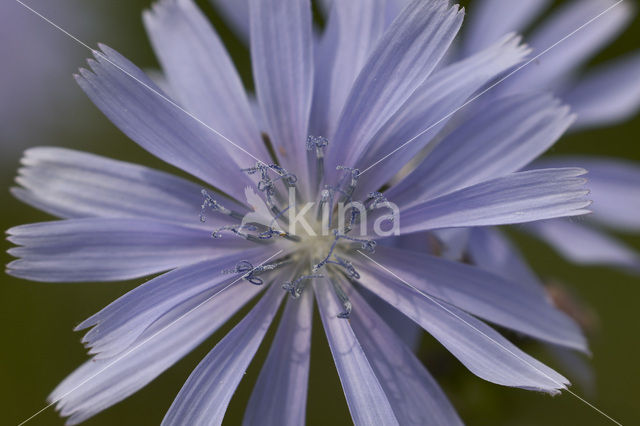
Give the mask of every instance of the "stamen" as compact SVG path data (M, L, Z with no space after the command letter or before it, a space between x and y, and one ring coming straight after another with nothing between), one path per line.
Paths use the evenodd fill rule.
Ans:
M344 268L349 278L356 280L360 279L360 275L350 261L337 256L334 257L338 260L337 261L326 260L326 264L335 264Z
M337 229L334 232L337 238L343 238L355 242L361 243L361 248L366 251L370 253L374 253L377 243L375 240L371 240L360 238L353 237L343 234L339 233Z
M295 187L297 180L297 176L294 174L289 172L281 166L274 164L270 165L269 164L269 168L275 171L279 176L273 181L275 182L283 179L284 184L289 188Z
M250 175L260 172L260 179L257 185L258 190L265 194L266 203L273 213L278 216L282 213L278 207L275 199L278 198L282 199L282 195L277 190L275 186L275 182L282 181L287 189L290 188L294 188L297 181L297 177L282 167L275 164L267 165L263 163L256 163L255 167L240 169ZM269 170L276 172L278 176L273 180L269 175Z
M328 253L324 259L320 262L317 264L313 266L312 271L316 272L326 264L330 261L329 260L333 254L339 238L337 234L337 231L333 231L336 236L330 248Z
M336 295L340 301L343 307L343 312L339 313L336 317L343 319L349 319L352 309L352 305L348 297L342 288L338 283L333 280L331 280Z
M368 211L372 211L379 207L387 207L391 212L391 214L385 216L385 218L391 221L395 221L395 217L394 210L390 206L388 201L382 193L378 192L371 192L368 196L364 203Z
M343 179L343 181L350 176L350 180L345 190L339 189L343 196L340 201L343 202L347 202L351 201L352 196L355 189L357 185L358 180L360 176L360 169L341 166L340 165L335 168L338 170L343 170L348 172ZM344 186L344 184L341 184L340 187Z
M218 239L222 237L221 231L230 231L239 236L249 241L263 243L268 242L272 235L265 238L263 234L259 234L258 236L242 232L240 231L244 229L250 231L258 231L258 228L256 226L244 224L245 225L239 224L241 225L227 225L217 229L212 232L212 238Z
M330 209L333 209L333 197L334 195L333 188L327 187L321 191L320 197L320 201L318 204L318 208L316 214L316 219L319 223L321 221L325 206L328 203ZM328 214L328 226L331 227L332 223L332 213L329 209Z
M355 206L351 206L350 209L350 217L349 222L345 227L344 233L347 234L353 229L354 225L357 225L360 221L360 210Z
M243 215L239 213L226 208L220 203L216 200L204 189L202 189L201 193L203 197L203 202L201 206L200 221L204 223L206 220L205 211L207 207L211 208L212 210L231 217L238 219L242 219Z
M310 275L304 275L299 277L291 282L285 282L282 286L283 289L291 294L291 296L295 299L299 298L303 291L305 286L304 281L315 278L322 278L325 276L318 274L312 274Z
M387 202L386 198L382 193L378 192L372 192L370 193L369 193L363 204L367 207L368 210L372 210L378 207L379 204L382 204Z
M236 264L235 269L226 269L222 271L225 274L229 274L238 273L243 274L242 278L254 285L262 285L264 281L256 275L279 268L280 267L291 263L291 260L286 260L281 262L270 264L262 265L255 267L247 260L242 260Z
M309 135L307 139L307 143L306 146L308 151L315 150L317 170L318 176L317 178L318 186L324 181L324 156L325 150L328 144L328 139L324 137L320 136L313 136Z

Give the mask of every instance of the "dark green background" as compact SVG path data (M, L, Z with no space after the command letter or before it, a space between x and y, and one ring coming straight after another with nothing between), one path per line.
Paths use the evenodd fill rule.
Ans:
M74 325L95 312L126 291L141 283L144 279L123 283L46 284L19 280L3 275L0 279L0 322L2 329L0 355L0 424L17 424L45 406L45 398L55 385L87 357L80 341L81 334L72 332ZM595 391L573 387L575 391L624 424L637 424L640 420L638 381L640 375L637 308L640 297L640 279L607 268L577 267L561 260L546 247L532 240L519 237L528 258L542 277L562 282L597 314L599 326L591 337L592 359L596 380ZM569 394L554 397L493 385L475 377L427 337L420 354L441 384L466 422L479 425L608 424L604 418ZM86 98L80 102L54 112L61 124L28 144L66 146L166 169L164 165L144 152L112 126ZM137 425L158 424L189 373L212 346L230 327L226 327L151 384L130 398L90 420L87 425ZM155 67L156 63L142 27L140 14L150 1L94 0L92 6L99 12L101 28L99 34L85 35L89 23L67 19L59 24L89 43L106 42L143 67ZM350 424L349 415L321 328L316 322L307 418L310 424ZM623 125L564 137L552 153L583 153L613 156L640 161L638 142L640 120L635 119ZM12 146L13 140L1 140L2 170L0 176L1 227L5 229L20 224L51 219L45 215L17 202L8 194L20 156ZM238 423L268 345L263 345L231 404L227 417L227 424ZM224 36L247 82L249 78L247 52L223 25L206 2L199 1ZM627 32L593 62L598 62L638 48L640 22L637 18ZM58 425L63 423L50 408L28 423L35 425ZM74 91L80 91L70 76L83 61L67 62L68 76L56 83ZM38 31L42 37L60 38L60 43L75 43L41 21ZM546 354L532 342L523 342L526 350L553 364ZM32 102L57 102L51 94L44 93ZM640 236L628 236L624 240L640 249ZM4 251L11 245L4 240L1 259L5 263L11 259ZM76 46L78 59L89 55L81 46ZM72 6L81 2L66 0ZM31 47L24 45L25 54Z

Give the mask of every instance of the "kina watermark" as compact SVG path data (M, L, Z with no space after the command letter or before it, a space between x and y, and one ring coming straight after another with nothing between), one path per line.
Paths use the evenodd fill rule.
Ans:
M346 200L335 197L328 191L322 191L318 201L310 202L299 202L296 189L292 187L288 189L287 207L281 210L268 205L252 188L248 187L245 190L245 198L252 210L243 216L240 226L236 227L236 231L259 231L294 237L317 237L333 235L337 232L341 234L349 233L353 235L357 232L360 237L370 236L386 237L400 234L400 209L396 204L387 200L380 193L372 193L363 201Z

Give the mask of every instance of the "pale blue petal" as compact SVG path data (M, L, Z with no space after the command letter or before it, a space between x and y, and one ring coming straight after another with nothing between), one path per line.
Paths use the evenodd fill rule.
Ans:
M204 292L215 294L221 291L231 283L238 280L237 276L224 273L224 269L232 269L241 259L257 263L265 256L263 251L255 249L241 253L229 254L215 259L176 269L150 280L130 291L78 325L74 330L80 330L92 327L81 340L92 354L98 354L98 358L111 357L124 350L140 337L149 327L168 312L193 297Z
M115 281L144 276L209 259L215 258L230 251L242 251L250 247L250 243L238 238L212 239L210 231L146 219L120 218L84 218L24 225L8 229L9 241L22 247L10 248L9 254L21 258L8 264L8 272L12 275L33 280L52 282Z
M504 35L513 32L522 33L531 22L549 5L549 0L476 0L471 3L469 17L465 26L464 50L467 54L474 53L488 46Z
M406 233L432 229L455 227L481 226L519 223L558 217L581 215L589 212L586 208L591 203L587 199L588 192L584 187L586 179L579 177L587 172L583 169L571 168L563 169L546 169L515 173L459 190L437 198L419 203L402 212L400 220L400 232Z
M376 296L371 294L370 291L362 294L369 305L384 321L393 331L397 336L401 340L414 352L418 352L424 334L423 330L415 323L397 310Z
M389 26L393 21L402 11L406 7L410 4L412 0L386 0L385 16L386 16L385 20L386 24L385 23L385 28Z
M594 228L579 223L566 220L550 220L528 225L526 229L549 244L560 254L567 259L578 264L597 265L608 265L623 268L635 273L640 273L640 254L620 241Z
M577 121L574 127L582 129L599 126L610 125L629 119L637 113L640 107L640 53L636 52L634 54L599 67L590 72L587 76L575 84L564 96L567 102L571 104L578 117Z
M25 151L16 181L23 188L12 188L13 194L23 201L37 208L62 218L101 217L133 217L175 222L191 225L198 225L203 199L201 186L173 175L138 165L110 159L92 154L62 148L42 147ZM223 215L207 214L207 228L212 229L218 224L227 222ZM244 211L242 207L227 198L211 192L213 196L228 208Z
M589 170L588 178L589 198L594 201L590 208L594 213L587 218L607 227L623 231L631 231L636 232L640 231L640 178L640 166L636 163L623 159L600 157L568 156L558 156L543 159L535 163L535 167L566 167L578 165Z
M332 6L328 19L327 26L317 46L315 65L316 66L312 113L311 133L324 136L332 140L340 113L354 81L364 65L384 29L384 14L379 12L383 10L385 0L369 0L365 1L338 1Z
M152 44L173 91L182 105L201 120L253 155L267 162L270 158L256 124L241 80L230 58L221 41L206 17L202 14L192 0L162 0L143 15L145 24ZM256 160L228 142L224 146L229 154L240 165L246 167L251 166Z
M553 306L545 295L505 279L495 274L473 266L420 253L386 247L376 248L375 260L391 270L402 279L431 296L455 306L483 319L518 332L552 343L588 352L586 342L579 327L567 316ZM388 276L379 266L363 258L355 258L354 263L359 271L365 271L381 280Z
M213 297L209 294L200 294L186 301L183 305L194 305L190 312L170 325L141 341L135 346L118 357L100 360L93 359L85 363L58 385L48 398L50 403L57 403L56 407L62 416L72 416L67 420L67 424L77 424L124 399L145 386L183 357L213 333L262 288L244 283L240 283ZM180 309L182 304L173 309Z
M358 426L379 424L384 425L397 425L398 421L392 409L388 399L351 326L348 320L337 317L343 310L332 289L332 284L326 279L319 279L314 282L314 290L317 298L320 314L331 350L354 424Z
M445 228L427 232L438 239L442 247L438 250L428 254L435 254L450 260L463 261L468 244L469 244L470 232L472 228Z
M295 300L290 298L287 302L279 327L266 360L263 366L246 408L243 425L273 426L301 425L305 423L310 354L313 305L313 292L305 291L299 299Z
M405 208L421 200L432 198L472 185L518 171L547 150L563 134L576 117L569 114L569 108L549 95L516 95L495 100L469 118L449 135L445 137L417 168L402 181L385 193L388 199Z
M549 50L503 83L502 90L520 92L524 90L530 91L556 89L574 72L601 49L609 44L629 23L633 15L632 2L619 2L615 0L574 0L564 5L538 27L527 41L534 50L532 55L537 55L550 48ZM565 38L589 22L590 23L572 36ZM552 48L550 47L563 39L561 43ZM611 6L615 7L603 14Z
M554 394L565 387L567 380L551 369L523 352L487 325L453 306L424 296L390 275L381 280L363 270L360 281L364 287L370 290L419 324L437 339L472 372L485 380L502 385L547 392Z
M401 13L382 37L355 81L341 114L334 138L330 143L327 158L327 166L330 171L338 165L352 166L364 151L373 136L393 115L428 77L448 49L462 22L463 12L455 6L450 7L448 0L437 0L428 2L415 0Z
M272 285L259 302L215 347L200 363L191 374L175 399L163 420L162 425L220 425L231 398L256 352L277 311L285 292L277 285Z
M264 118L259 104L257 100L254 96L250 96L249 101L252 111L255 120L261 132L266 132L267 126Z
M523 60L528 52L527 48L521 45L519 37L507 36L492 46L466 59L449 65L438 71L423 83L383 127L374 136L356 165L361 170L369 169L358 190L365 193L376 190L389 180L444 128L457 110L477 92L506 71ZM489 121L482 120L482 125L486 127Z
M303 0L250 0L251 52L253 72L257 96L268 132L281 166L289 171L302 177L306 175L306 164L307 160L306 143L313 88L313 65L311 7L310 2ZM299 179L306 186L302 189L308 194L308 179Z
M385 15L385 23L384 27L387 28L398 15L412 0L384 0L383 4L376 2L377 8L377 13ZM334 4L339 3L332 0L317 0L323 12L328 14L332 8Z
M462 425L462 422L446 396L434 379L411 351L367 303L359 293L349 286L348 296L354 307L349 321L357 339L387 396L400 425Z
M134 141L159 158L213 185L230 194L242 194L244 188L250 181L227 154L227 141L169 101L168 97L137 67L113 50L101 45L103 52L93 51L97 61L89 60L89 64L93 72L82 68L76 79L84 91L109 119Z
M471 228L468 244L468 254L473 264L499 275L507 279L514 284L536 293L538 298L546 297L545 289L540 281L523 257L516 246L510 242L506 236L496 228L484 227Z

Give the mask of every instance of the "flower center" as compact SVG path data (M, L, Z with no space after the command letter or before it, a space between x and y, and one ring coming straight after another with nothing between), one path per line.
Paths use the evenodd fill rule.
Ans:
M222 227L213 231L212 236L219 239L226 231L256 243L271 244L282 239L289 241L283 257L270 264L255 266L245 260L238 262L235 268L223 272L240 274L243 279L255 285L263 284L262 274L289 265L294 265L294 278L281 286L295 298L299 297L311 278L328 277L333 286L335 293L342 302L344 310L339 316L347 319L351 310L351 304L335 278L344 277L350 280L357 280L360 276L348 259L349 254L358 248L373 253L377 242L367 236L366 214L377 208L388 204L381 193L372 193L362 202L353 201L353 195L360 178L360 170L341 166L337 167L338 175L334 184L321 186L325 180L324 154L328 143L326 138L309 136L306 143L307 148L316 158L315 171L318 194L315 201L299 202L298 177L276 164L269 165L262 163L242 170L249 175L257 177L256 189L263 195L259 196L252 187L245 190L245 198L253 210L244 215L225 207L211 196L206 190L202 191L203 199L201 221L206 221L205 210L210 209L219 214L225 215L240 223ZM395 219L390 214L387 219Z

